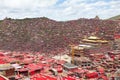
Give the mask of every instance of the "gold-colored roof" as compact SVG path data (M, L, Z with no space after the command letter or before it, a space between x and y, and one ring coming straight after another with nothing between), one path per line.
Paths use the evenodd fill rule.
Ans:
M86 42L97 43L108 43L108 41L106 40L94 40L84 39L82 40Z
M108 41L106 40L100 39L99 37L95 36L91 36L85 39L83 39L84 42L97 43L108 43Z
M89 37L88 38L88 39L95 40L99 40L100 38L96 36L91 36Z

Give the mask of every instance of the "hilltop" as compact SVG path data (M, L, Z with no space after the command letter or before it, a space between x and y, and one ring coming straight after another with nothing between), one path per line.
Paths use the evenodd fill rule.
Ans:
M120 15L115 16L108 19L112 20L120 20Z

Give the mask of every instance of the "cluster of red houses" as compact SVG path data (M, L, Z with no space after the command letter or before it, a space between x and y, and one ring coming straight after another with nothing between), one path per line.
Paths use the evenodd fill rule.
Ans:
M120 61L120 57L119 53L120 51L115 51L107 52L107 54L92 54L90 55L90 59L94 61L92 61L93 65L91 67L77 66L71 63L69 63L63 60L57 60L53 58L43 54L27 52L2 52L1 50L0 55L0 74L6 77L4 78L6 79L1 79L4 77L0 77L0 80L7 80L8 77L9 79L10 80L86 80L84 79L91 80L96 80L100 79L107 80L114 78L119 78L120 74L120 64L119 66Z

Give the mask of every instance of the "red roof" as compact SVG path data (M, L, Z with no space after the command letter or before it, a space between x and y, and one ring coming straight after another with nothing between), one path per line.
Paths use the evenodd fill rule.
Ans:
M63 80L77 80L73 77L69 76L68 77L64 77Z
M114 37L116 39L120 39L120 34L115 34Z
M6 80L4 78L0 76L0 80Z
M44 66L40 65L34 64L29 64L29 65L25 67L30 68L28 69L32 71L40 69Z
M5 64L7 62L2 59L0 59L0 64Z
M91 73L87 73L86 76L88 78L97 78L98 77L98 73L97 72L93 72Z
M39 74L35 76L31 79L35 80L33 79L38 80L58 80L55 78L50 76Z

